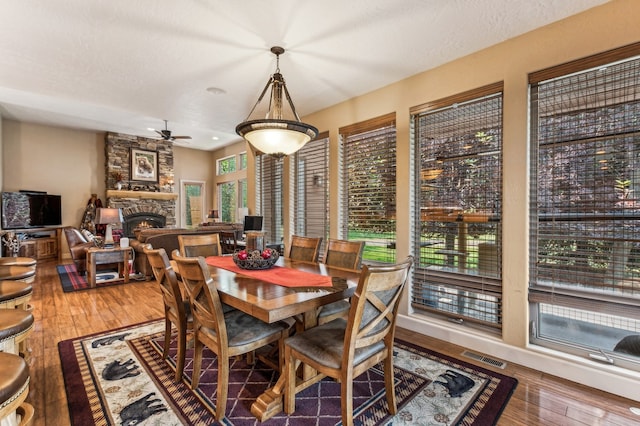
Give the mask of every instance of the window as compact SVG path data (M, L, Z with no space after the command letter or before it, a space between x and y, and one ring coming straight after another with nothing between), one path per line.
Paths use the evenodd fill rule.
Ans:
M240 202L238 206L240 208L246 208L248 204L247 203L247 190L248 192L247 183L247 179L241 179L240 181L239 179L240 195Z
M640 335L640 56L640 43L530 75L531 93L531 145L530 272L531 341L537 344L635 369L640 371L640 353L636 348L635 356L623 353L614 347L627 335Z
M240 163L240 170L244 170L247 169L247 153L245 152L243 153L241 153L239 157Z
M269 155L261 155L256 159L257 195L257 207L258 215L263 215L263 228L265 232L265 240L269 243L283 243L283 198L282 194L283 188L282 182L283 170L283 160L275 158Z
M396 237L395 215L396 211L396 142L395 113L339 129L342 146L341 206L342 216L342 237L350 240L365 241L363 260L369 263L394 263L396 259L395 241Z
M204 198L205 190L205 182L199 181L193 181L181 180L181 192L180 199L182 200L181 205L182 210L181 214L181 218L183 226L188 228L197 226L204 221L204 208L205 202Z
M322 258L324 245L329 235L329 185L328 181L329 173L329 141L328 134L324 133L314 140L309 142L295 154L294 166L295 170L292 175L294 179L294 216L294 234L312 237L323 237L323 242L320 252L320 258Z
M235 155L216 160L217 162L217 175L222 175L234 172L236 171L236 159Z
M415 258L412 305L418 309L493 328L501 328L501 302L502 298L501 275L502 131L502 82L428 104L412 108L415 161L415 202L414 254Z
M221 212L220 215L222 222L236 222L236 216L238 203L237 200L237 187L235 181L218 184L218 199L220 203L219 208Z

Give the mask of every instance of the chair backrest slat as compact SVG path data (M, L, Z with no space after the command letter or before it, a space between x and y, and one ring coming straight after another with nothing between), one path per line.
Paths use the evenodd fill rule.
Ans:
M288 257L293 260L317 263L319 250L322 241L322 237L310 237L294 235L291 238L291 243Z
M364 241L349 241L345 240L329 239L327 246L323 263L332 266L349 269L360 269L361 265L364 246Z
M393 265L383 266L363 266L358 286L354 295L351 299L351 306L345 338L345 355L353 356L355 349L368 346L386 339L393 339L398 307L401 295L409 276L409 271L413 263L413 257L409 256L404 262Z
M189 293L194 319L194 327L205 327L215 330L218 344L220 348L228 346L228 340L222 305L208 266L203 256L195 257L186 257L174 252L173 259L176 263L178 268L183 282Z
M222 253L222 249L220 243L220 238L218 233L214 233L210 234L206 234L200 235L196 234L190 235L192 234L179 235L178 238L180 254L186 257L196 257L201 256L205 257L210 256L220 256Z
M174 271L167 254L164 248L154 249L149 246L143 249L151 266L155 278L160 286L165 306L171 313L175 315L177 319L185 318L185 310L184 301L175 271Z
M222 250L222 254L233 254L237 249L237 241L236 237L235 232L220 231L219 235L221 248Z

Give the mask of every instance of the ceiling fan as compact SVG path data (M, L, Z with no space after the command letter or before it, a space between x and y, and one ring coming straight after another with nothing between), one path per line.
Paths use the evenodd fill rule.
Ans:
M155 130L155 132L159 134L162 139L168 141L173 141L177 139L191 139L191 136L172 136L172 132L168 129L167 124L167 120L164 120L165 124L165 129L163 130Z

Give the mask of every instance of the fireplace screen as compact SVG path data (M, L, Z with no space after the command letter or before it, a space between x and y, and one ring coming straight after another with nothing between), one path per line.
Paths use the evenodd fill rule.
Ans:
M123 228L124 235L130 238L135 237L134 232L135 229L144 228L161 228L166 226L166 217L155 213L136 213L124 217Z

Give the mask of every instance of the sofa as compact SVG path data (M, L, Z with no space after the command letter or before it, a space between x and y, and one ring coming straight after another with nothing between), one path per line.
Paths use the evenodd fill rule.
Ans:
M234 223L222 223L214 223L189 229L185 228L147 228L134 231L135 239L130 240L130 244L134 251L134 268L136 272L143 275L146 280L150 280L154 277L150 265L143 248L148 245L155 249L164 248L170 259L172 259L172 252L179 248L178 235L197 234L207 234L224 232L234 232L240 238L243 230L243 225Z

